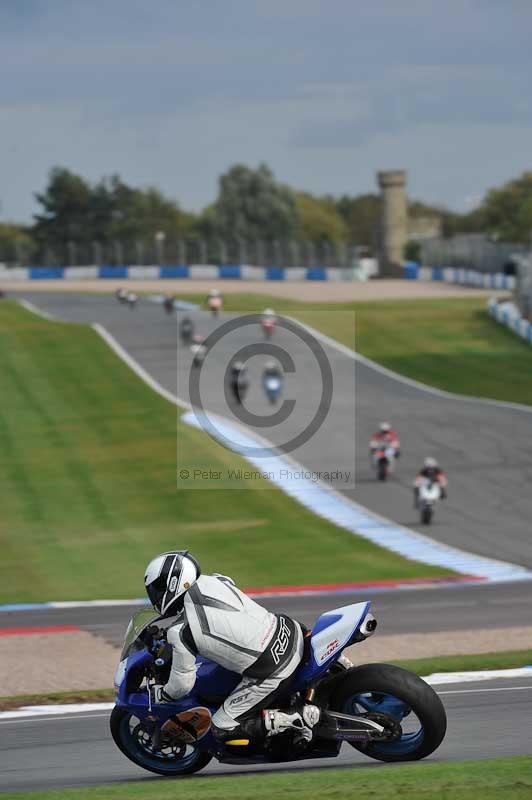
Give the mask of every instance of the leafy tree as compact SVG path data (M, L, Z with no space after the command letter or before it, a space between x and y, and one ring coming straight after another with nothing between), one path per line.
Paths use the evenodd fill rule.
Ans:
M105 247L119 241L124 252L132 256L137 242L143 240L152 250L156 233L161 231L165 234L168 248L175 250L176 240L185 235L193 222L192 216L181 211L174 201L164 197L158 189L152 187L145 189L131 188L117 175L103 178L93 186L81 177L63 168L56 168L51 171L45 192L35 195L44 210L35 216L35 236L41 247L41 255L50 250L67 260L71 243L84 249L85 257L96 241ZM107 248L106 256L119 257Z
M91 212L91 187L83 178L64 168L56 167L50 173L48 184L44 192L36 194L36 199L43 209L42 213L35 215L35 221L34 232L36 239L41 245L53 248L64 248L68 241L73 241L86 243L90 241L92 234L89 223Z
M329 198L317 198L308 193L298 192L296 196L296 206L298 218L299 237L304 240L309 240L316 243L325 242L332 244L338 244L347 240L347 226L344 220L337 210L333 201Z
M349 242L361 246L374 246L378 238L378 234L380 215L380 198L378 194L369 193L355 196L344 195L334 201L337 210L343 219L347 228Z
M414 240L410 240L405 244L403 253L405 260L410 261L419 262L421 259L421 246L420 242Z
M225 239L240 238L248 240L261 239L273 240L294 238L297 231L297 216L295 199L292 190L276 181L272 172L264 163L255 170L243 165L235 165L220 177L218 197L214 206L213 223L218 234Z
M527 171L517 178L508 182L499 188L490 190L477 212L478 219L483 229L505 241L528 242L532 228L532 171Z
M27 226L8 223L0 223L0 263L6 263L13 264L21 262L25 263L32 258L35 251L35 242L31 233L31 229Z

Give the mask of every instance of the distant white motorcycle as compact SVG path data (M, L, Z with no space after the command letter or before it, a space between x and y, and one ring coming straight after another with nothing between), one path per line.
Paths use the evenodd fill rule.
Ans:
M266 374L263 378L263 388L266 395L271 404L274 405L278 400L281 394L282 388L282 381L280 375Z
M138 300L138 296L133 292L128 292L125 299L130 309L131 309L135 308Z
M432 520L436 504L441 498L441 487L438 481L428 478L424 478L417 484L418 494L418 506L420 513L420 520L422 524L429 524Z

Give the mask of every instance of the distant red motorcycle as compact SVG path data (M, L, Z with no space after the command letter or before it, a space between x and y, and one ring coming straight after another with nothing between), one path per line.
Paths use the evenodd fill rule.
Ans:
M276 318L275 314L272 309L265 309L262 316L261 323L262 331L266 340L272 337L275 329L276 322Z
M377 479L384 482L393 470L397 453L395 448L386 442L372 442L370 447L373 465L376 470Z

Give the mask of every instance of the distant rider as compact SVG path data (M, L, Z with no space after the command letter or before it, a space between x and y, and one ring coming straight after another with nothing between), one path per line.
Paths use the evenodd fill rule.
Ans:
M320 717L319 708L312 704L300 704L298 708L283 712L276 707L276 699L285 689L302 660L304 635L300 624L284 614L274 614L262 607L237 588L231 579L222 575L201 575L199 564L187 551L174 551L158 555L147 566L144 580L148 596L155 609L164 617L176 617L167 633L167 640L173 649L170 675L167 684L154 687L156 703L170 702L189 694L195 685L198 655L211 660L223 667L242 676L242 680L212 717L212 733L219 742L245 737L261 738L292 730L301 742L310 741Z
M396 458L400 456L400 442L398 434L391 426L390 422L381 422L378 429L371 438L369 448L372 453L376 450L382 447L390 447L394 449Z
M414 481L414 507L417 508L419 499L419 488L425 478L439 484L441 500L447 498L447 476L439 466L437 460L431 457L427 457L424 461L424 465L417 475Z
M266 338L270 338L273 334L275 327L277 319L276 315L273 309L267 307L262 313L261 319L261 323L262 329Z
M208 294L207 299L207 306L211 312L213 316L217 316L221 309L223 300L220 291L217 289L211 289Z
M231 366L230 379L230 385L234 397L239 404L242 404L245 395L249 385L247 370L243 362L237 361Z
M205 344L205 337L199 332L192 335L192 340L190 346L190 350L193 356L192 363L193 367L200 367L204 362L207 352L207 348Z
M174 296L171 294L167 294L163 301L163 307L167 314L171 314L174 310L175 305L174 304Z
M277 363L273 361L269 361L265 365L262 376L262 385L265 393L271 403L275 403L281 394L283 379L283 374Z
M263 373L263 379L270 377L279 378L277 379L282 380L282 374L281 370L277 364L273 361L268 361L265 366Z
M179 333L181 340L184 345L190 344L192 340L194 333L194 325L192 321L189 317L184 317L181 321L179 325Z

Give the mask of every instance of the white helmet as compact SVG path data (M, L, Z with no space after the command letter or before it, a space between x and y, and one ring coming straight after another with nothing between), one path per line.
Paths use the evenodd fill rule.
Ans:
M426 457L424 461L424 467L429 469L431 468L433 469L438 467L438 463L436 459L432 457Z
M209 291L209 296L212 297L217 297L220 295L220 291L218 289L214 288Z
M271 308L267 308L263 310L263 315L268 316L274 316L275 312Z
M178 613L183 603L178 601L184 594L197 580L201 573L199 565L195 559L186 551L171 551L159 555L150 561L146 569L144 580L147 593L150 601L155 609L164 616L171 616Z
M388 422L381 422L379 428L380 426L380 431L384 433L390 431L391 429L391 424Z

